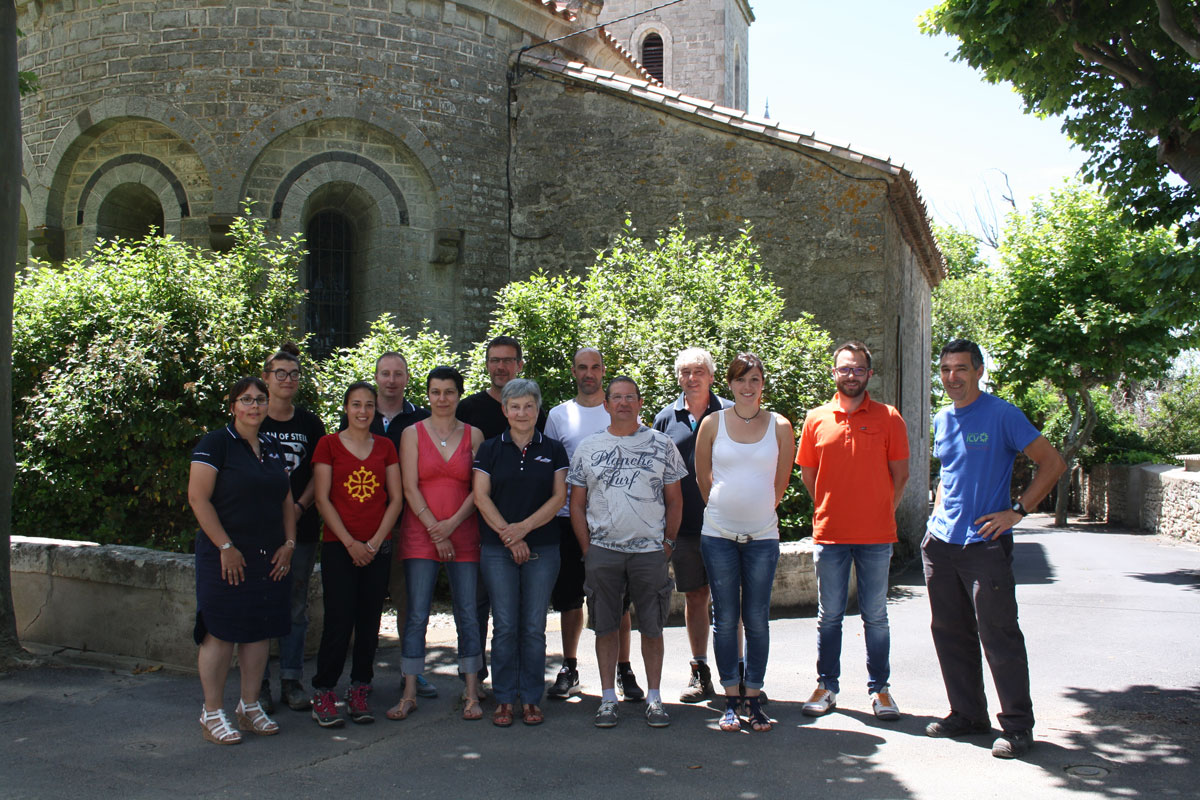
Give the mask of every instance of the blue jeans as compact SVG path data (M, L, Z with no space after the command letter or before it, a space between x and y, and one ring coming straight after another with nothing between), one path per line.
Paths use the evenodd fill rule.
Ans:
M491 677L496 701L500 703L515 703L518 695L524 704L540 704L545 686L546 642L545 629L550 597L558 575L560 557L558 544L532 547L530 559L521 565L516 565L507 547L484 544L481 549L480 570L490 598L494 629L492 637Z
M319 543L315 542L297 543L291 560L292 586L290 602L291 606L291 629L288 635L279 639L279 657L280 677L284 680L301 680L305 650L306 635L309 623L308 608L308 595L310 579L313 572ZM269 675L269 663L265 677Z
M814 545L814 563L818 586L818 677L824 688L836 693L839 689L842 624L847 604L851 563L855 567L859 611L863 622L867 656L868 692L885 691L890 677L890 636L887 613L888 572L893 548L890 544L874 544Z
M445 566L449 580L458 639L459 670L463 672L476 672L482 667L482 654L476 612L476 588L480 566L475 562L441 562L429 559L404 559L408 611L402 642L402 672L407 675L421 675L425 670L426 638L428 620L439 567Z
M762 539L741 543L719 536L702 535L700 539L701 553L707 573L713 612L713 643L720 681L723 687L737 686L741 680L738 667L738 623L742 622L745 633L745 667L744 684L747 689L762 689L769 652L769 623L770 601L779 552L779 539Z

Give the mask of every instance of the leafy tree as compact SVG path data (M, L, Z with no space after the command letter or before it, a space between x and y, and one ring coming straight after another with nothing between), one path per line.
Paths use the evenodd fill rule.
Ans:
M264 357L294 335L291 319L303 296L295 280L302 252L298 239L270 240L264 235L264 221L241 216L231 228L235 244L228 253L213 256L166 237L151 237L136 243L102 243L83 259L68 262L59 269L35 264L17 279L15 310L16 346L13 353L18 474L16 530L27 534L131 543L186 550L196 526L185 501L189 452L199 435L229 421L225 392L238 377L260 372Z
M628 220L623 231L582 277L535 275L500 291L489 337L502 334L518 336L526 350L525 374L538 378L547 407L571 397L575 391L568 369L576 348L593 345L604 354L608 377L627 373L640 383L647 419L679 394L673 367L675 355L686 346L703 346L712 353L718 367L718 390L725 365L740 351L756 352L768 370L764 404L799 424L808 409L826 401L834 389L828 368L831 339L807 314L795 319L785 318L783 294L765 269L749 231L730 241L712 237L690 238L682 223L646 242L639 238ZM803 491L788 491L781 509L781 522L794 538L811 517L811 505ZM470 359L476 385L482 384L483 355L481 349Z
M1147 435L1153 449L1167 455L1179 455L1200 453L1200 370L1193 370L1170 382L1158 399L1157 407L1151 412Z
M1195 90L1200 80L1200 13L1192 0L1122 0L1102 4L1063 0L944 0L924 14L920 24L926 34L951 34L960 40L955 58L981 70L990 83L1010 82L1022 96L1027 111L1041 115L1064 115L1063 130L1090 155L1083 170L1088 180L1100 180L1107 187L1115 208L1126 207L1138 215L1145 225L1171 225L1193 216L1200 201L1200 109ZM1183 185L1170 179L1169 172L1182 179Z
M939 365L940 350L949 341L956 338L967 338L979 344L989 356L994 355L1002 330L1001 311L1004 293L1002 275L981 256L979 240L964 230L946 226L937 226L934 230L936 240L946 260L948 277L942 280L931 294L931 408L936 409L946 404L947 400L941 387Z
M1003 332L996 351L1000 375L1021 397L1046 380L1060 393L1071 414L1060 445L1069 469L1090 438L1099 418L1091 391L1123 381L1137 381L1166 372L1175 356L1196 341L1200 302L1194 293L1180 290L1162 278L1173 259L1195 256L1181 248L1170 230L1159 228L1143 233L1128 227L1097 193L1076 185L1068 185L1045 200L1036 200L1030 213L1011 216L1001 254L1007 273L1007 292L1003 308ZM1065 524L1070 468L1059 482L1056 515L1057 524Z
M342 398L346 387L358 380L374 381L375 362L382 353L390 351L401 353L407 360L410 378L405 394L407 399L417 405L426 404L425 377L433 367L443 365L458 366L462 358L452 350L448 337L429 329L427 320L421 331L409 336L396 327L392 314L384 314L371 323L367 334L354 347L344 348L314 366L315 379L305 386L313 392L313 396L305 398L324 420L329 430L336 430L342 411Z

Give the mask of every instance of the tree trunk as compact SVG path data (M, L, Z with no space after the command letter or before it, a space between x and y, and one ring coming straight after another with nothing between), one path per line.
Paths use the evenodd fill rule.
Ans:
M1157 149L1158 160L1179 176L1193 188L1200 188L1200 132L1190 131L1181 123L1174 122L1165 130L1159 131L1159 143Z
M0 670L23 653L18 637L11 588L10 553L13 485L15 472L12 426L12 357L13 303L19 220L20 185L22 171L20 101L18 83L16 10L14 0L0 0Z
M1066 393L1067 401L1072 413L1071 423L1061 454L1067 466L1057 483L1057 494L1055 506L1055 527L1064 527L1067 523L1070 489L1074 464L1077 455L1089 441L1098 420L1098 416L1091 398L1089 387L1083 387L1076 397L1070 393Z

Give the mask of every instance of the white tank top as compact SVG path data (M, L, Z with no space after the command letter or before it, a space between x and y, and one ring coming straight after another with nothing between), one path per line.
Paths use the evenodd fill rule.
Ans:
M737 535L747 535L753 539L775 539L779 538L774 485L779 453L775 427L775 415L771 412L765 434L757 443L738 443L728 436L725 425L725 412L718 415L718 430L713 445L712 460L713 482L704 516L702 535L733 537Z

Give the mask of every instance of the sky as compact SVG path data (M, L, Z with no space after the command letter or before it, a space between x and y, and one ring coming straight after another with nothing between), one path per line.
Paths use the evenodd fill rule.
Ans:
M761 116L768 100L771 118L786 128L816 135L818 139L904 164L914 176L935 222L967 226L977 233L976 208L1000 225L1007 210L1005 173L1019 210L1028 211L1031 197L1044 194L1078 171L1085 157L1060 130L1060 121L1024 114L1020 97L1007 85L988 85L971 66L951 60L956 39L922 35L915 20L936 0L750 0L757 20L750 27L750 113Z

